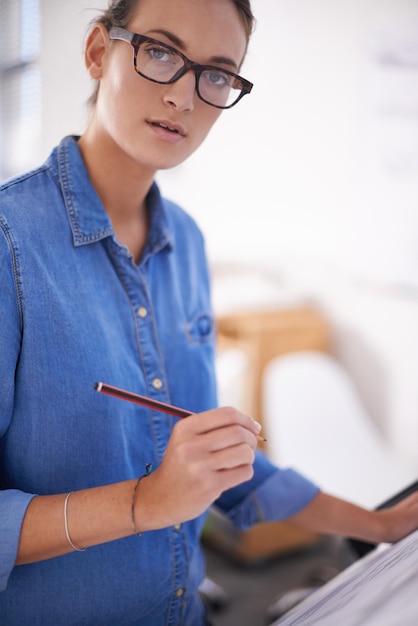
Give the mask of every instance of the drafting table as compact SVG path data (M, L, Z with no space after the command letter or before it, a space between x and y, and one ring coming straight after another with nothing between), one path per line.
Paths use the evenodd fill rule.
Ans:
M381 544L362 557L270 626L334 626L338 624L345 626L417 626L418 622L418 530L395 544ZM383 509L395 503L417 489L417 482L378 507Z

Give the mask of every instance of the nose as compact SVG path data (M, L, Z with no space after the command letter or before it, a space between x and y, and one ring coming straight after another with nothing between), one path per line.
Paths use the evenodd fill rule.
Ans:
M164 97L164 100L166 104L180 111L192 111L194 108L196 93L196 78L193 71L188 71L187 73L180 77L177 81L166 86Z

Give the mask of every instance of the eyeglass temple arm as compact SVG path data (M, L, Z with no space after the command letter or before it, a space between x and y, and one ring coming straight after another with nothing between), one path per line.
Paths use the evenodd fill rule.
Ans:
M134 36L134 33L132 33L123 28L114 26L109 30L109 37L112 39L116 39L128 42L128 43L132 43L132 40Z

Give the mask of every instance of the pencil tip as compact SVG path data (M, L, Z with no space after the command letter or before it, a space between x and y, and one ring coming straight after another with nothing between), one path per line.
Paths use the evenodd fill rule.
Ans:
M102 383L98 382L96 382L94 386L94 387L97 391L101 391Z

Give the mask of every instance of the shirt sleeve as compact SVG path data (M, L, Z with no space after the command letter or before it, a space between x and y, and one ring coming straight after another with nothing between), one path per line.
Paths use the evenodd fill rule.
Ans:
M18 259L12 244L11 236L4 221L0 219L0 373L0 451L1 449L1 440L10 424L13 412L15 372L19 354L22 327L17 286L19 275ZM5 589L7 582L16 560L22 522L28 505L34 495L11 489L5 489L5 478L0 460L0 591Z
M245 530L257 523L284 520L290 517L307 506L319 492L319 487L292 468L279 468L272 464L263 452L257 451L254 467L254 475L251 480L223 493L215 504L221 509L237 528Z
M22 522L28 505L31 500L34 496L17 490L2 490L0 493L0 592L6 589L8 580L11 572L15 564L19 541Z

